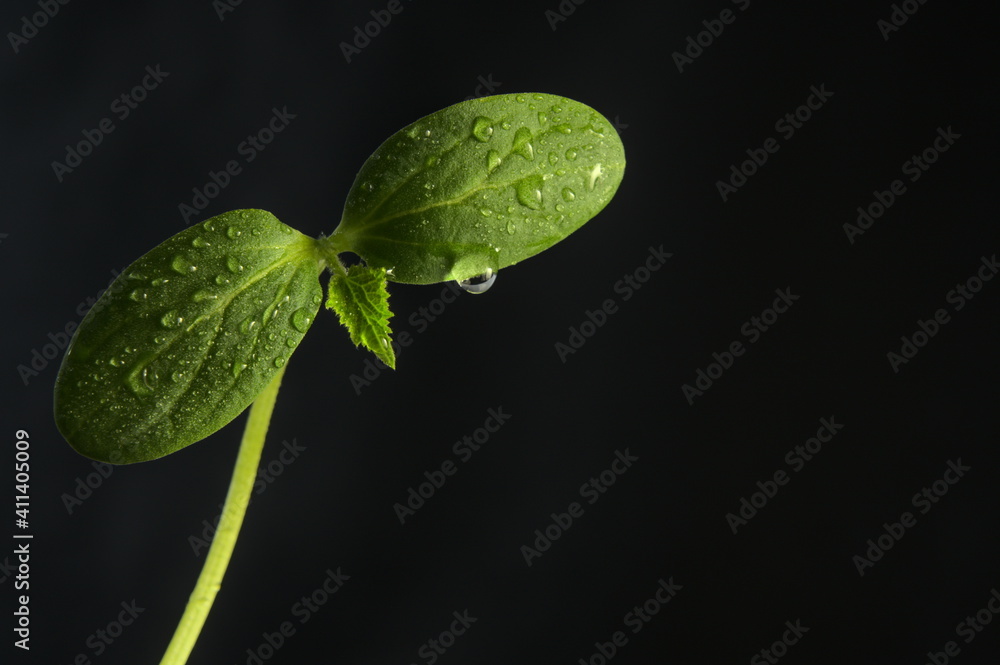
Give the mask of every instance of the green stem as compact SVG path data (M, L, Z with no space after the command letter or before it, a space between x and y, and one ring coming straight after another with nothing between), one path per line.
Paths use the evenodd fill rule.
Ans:
M161 665L184 665L199 635L219 589L234 548L246 511L255 479L266 435L285 367L283 366L252 404L224 505L221 518L200 575L172 639L161 661Z

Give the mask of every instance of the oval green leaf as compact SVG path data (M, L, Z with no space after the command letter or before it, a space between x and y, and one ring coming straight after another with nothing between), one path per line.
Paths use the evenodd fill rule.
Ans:
M321 269L315 242L262 210L238 210L222 214L175 235L130 265L92 307L75 333L59 371L54 392L55 419L60 432L79 453L94 459L121 464L151 460L170 454L217 431L250 405L296 348L315 317L323 296L318 277Z
M525 93L491 96L459 103L418 120L389 138L363 165L348 196L342 219L330 238L340 251L354 251L372 267L386 268L392 281L419 284L465 279L512 265L556 244L594 216L611 200L625 172L624 148L614 127L600 114L580 102L554 95Z

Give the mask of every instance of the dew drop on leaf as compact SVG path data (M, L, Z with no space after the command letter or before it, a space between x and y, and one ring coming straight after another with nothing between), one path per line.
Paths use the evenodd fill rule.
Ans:
M520 127L515 133L512 150L512 152L516 153L529 160L533 160L534 152L533 147L531 143L532 137L530 130L525 127Z
M570 187L566 187L562 190L561 194L564 201L569 202L573 201L576 197L575 193Z
M533 210L539 210L542 206L542 191L543 177L540 175L533 175L522 179L515 184L516 193L519 203Z
M516 231L516 227L515 223L511 220L512 221L508 221L506 228L507 232L511 235L514 235Z
M493 133L493 121L489 118L482 116L480 116L474 119L472 130L472 134L474 138L481 142L485 142L489 141Z
M291 323L296 330L302 333L306 333L313 319L313 315L305 308L300 308L293 313L291 319Z
M496 150L490 149L487 155L487 173L491 172L497 168L501 164L502 160L500 153Z
M171 265L172 269L179 274L185 275L196 270L196 267L182 255L178 255L173 258Z
M566 151L565 156L567 160L573 161L577 159L578 154L576 150L571 148Z
M210 246L210 244L204 237L198 236L193 239L191 243L193 247L198 248L202 248Z
M241 230L236 227L231 225L227 229L226 234L228 238L233 239L237 238L242 234ZM243 216L244 218L248 215L243 212Z
M244 268L240 263L238 259L233 256L228 256L226 259L226 265L228 270L232 273L236 274L243 270Z
M458 286L468 293L478 294L486 292L495 282L497 274L491 269L487 269L486 272L474 277L464 280L458 282Z
M183 318L179 316L178 310L168 310L161 318L161 325L166 328L174 328L178 326L183 322Z

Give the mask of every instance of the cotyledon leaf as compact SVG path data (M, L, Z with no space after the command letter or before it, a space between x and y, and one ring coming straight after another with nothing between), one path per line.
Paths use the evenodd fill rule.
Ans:
M94 459L122 464L156 459L209 436L240 414L267 385L310 328L323 298L318 277L322 266L314 241L261 210L236 210L214 217L170 238L131 264L93 306L75 333L57 376L54 397L55 420L61 433L78 452Z
M416 284L466 279L515 264L546 249L569 235L604 208L616 191L625 171L624 148L614 127L602 115L584 104L560 96L524 93L485 97L456 104L418 120L387 139L363 165L347 198L342 220L329 239L341 249L359 254L369 266L385 268L391 281Z

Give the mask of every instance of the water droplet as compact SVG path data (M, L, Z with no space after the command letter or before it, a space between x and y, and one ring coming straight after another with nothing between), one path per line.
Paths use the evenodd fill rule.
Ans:
M512 152L520 155L529 160L533 160L533 147L531 143L532 137L530 130L525 127L520 127L515 133L512 150Z
M232 370L232 374L234 378L239 376L242 372L248 365L245 363L239 362L237 363L233 363Z
M148 294L144 291L139 289L135 289L130 293L129 298L134 301L139 302L146 300Z
M242 233L240 229L235 226L228 226L226 233L227 237L231 239L235 239L239 237ZM243 217L246 218L247 214L243 212Z
M561 113L563 110L561 106L556 105L551 108L553 113Z
M204 237L198 236L192 240L192 246L196 248L202 248L210 246L210 244Z
M174 371L171 375L171 379L173 382L177 382L181 381L184 377L184 376L183 372L178 371Z
M576 196L574 191L568 187L564 187L561 194L564 201L569 202L574 200Z
M219 285L224 285L230 283L229 278L222 274L215 276L215 283Z
M577 159L578 154L576 150L571 148L566 150L565 156L567 160L573 161Z
M179 274L185 275L198 269L182 255L176 255L171 264L172 269Z
M508 222L506 228L508 233L512 235L515 234L516 230L516 226L512 220Z
M543 124L547 122L549 120L548 119L547 115L543 112L538 112L537 116L539 124Z
M492 269L488 269L483 274L464 280L458 282L459 287L467 292L475 294L483 293L489 289L495 281L497 273L493 273Z
M522 94L518 94L517 96L516 94L516 101L520 103L526 102L526 98Z
M287 338L289 339L286 339L286 346L290 348L295 348L296 344L295 340L291 338Z
M158 287L170 282L169 278L157 278L151 281L151 286Z
M543 178L539 175L531 175L519 181L515 184L516 193L519 203L534 210L539 210L542 206L542 190Z
M238 259L233 256L228 256L226 259L226 265L228 270L232 273L236 274L243 270L244 268L240 263Z
M487 142L491 137L493 133L493 121L486 117L480 116L474 119L472 130L472 136L481 142Z
M115 367L119 367L123 364L122 361L117 358L112 357L109 361L108 361L111 366Z
M159 344L161 344L165 342L167 338L163 336L158 336L154 338L154 343Z
M203 229L204 229L211 232L215 230L214 223L211 219L210 220L206 220L202 225Z
M249 219L249 213L244 211L244 212L241 213L241 218L245 219Z
M156 389L158 385L158 374L153 370L148 367L142 367L138 366L130 372L126 378L126 382L132 392L138 396L144 396L152 394Z
M592 191L594 189L597 178L602 174L601 164L597 163L590 171L588 175L588 189Z
M282 367L285 363L286 362L286 358L280 356L275 358L273 362L274 366L278 368Z
M313 320L313 316L306 308L299 308L292 314L291 321L293 327L301 333L306 333Z
M501 124L501 128L505 130L509 130L511 127L511 123L508 121L503 121Z
M591 130L600 135L604 134L606 127L601 123L595 123L591 125Z
M255 236L259 236L261 232L259 228L253 228L252 231L252 235Z
M183 317L180 316L177 310L170 310L161 316L161 325L166 328L174 328L183 323Z
M558 212L562 212L565 208L564 204L559 203L555 205L555 210Z
M202 302L206 300L218 298L217 294L212 293L206 290L199 290L193 294L192 299L195 302Z
M485 217L488 217L492 215L492 211L490 209L486 208L481 208L480 211L481 215Z
M563 134L570 134L572 131L571 125L568 123L563 123L554 126L553 129Z
M488 173L493 171L501 164L502 160L500 153L496 150L490 149L487 155L487 167Z
M254 327L256 326L257 322L253 317L249 317L240 323L239 329L242 334L249 334Z
M431 135L431 130L428 129L423 132L424 137L430 137Z

